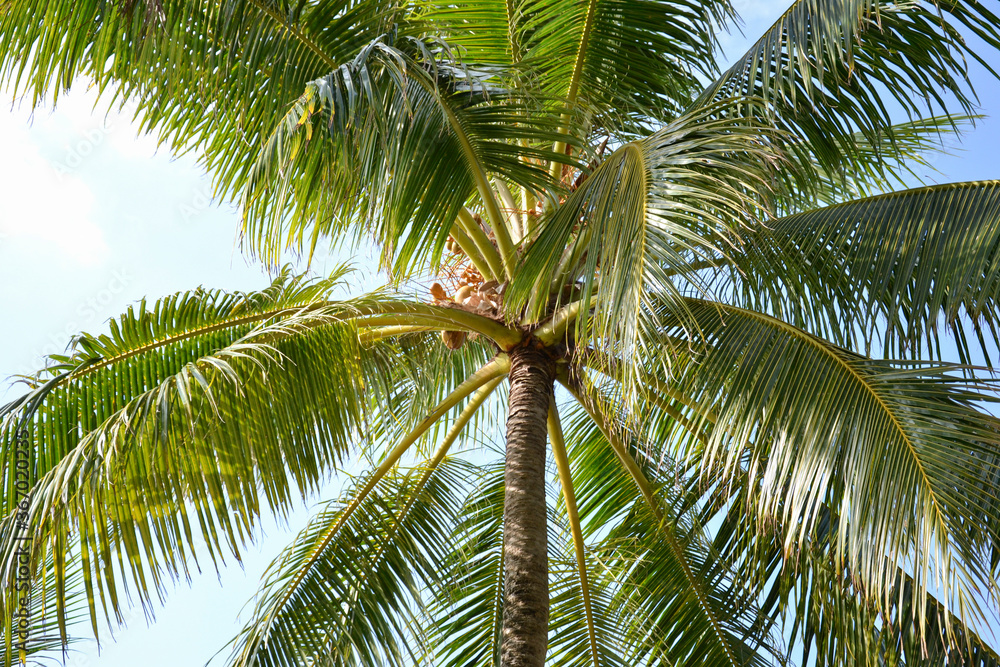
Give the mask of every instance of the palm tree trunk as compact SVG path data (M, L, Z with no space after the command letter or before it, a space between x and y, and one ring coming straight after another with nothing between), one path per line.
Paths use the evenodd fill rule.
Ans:
M553 386L555 366L551 357L539 350L521 348L511 352L509 408L507 426L503 549L504 553L504 604L500 667L542 667L545 661L549 607L548 590L545 478L546 444L546 420Z

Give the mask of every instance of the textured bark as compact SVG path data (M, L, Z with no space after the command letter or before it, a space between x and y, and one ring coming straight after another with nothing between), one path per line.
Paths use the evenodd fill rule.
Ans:
M510 387L506 450L504 522L504 606L501 651L501 667L543 667L546 655L549 604L548 584L545 481L546 439L546 421L554 377L554 363L546 353L529 349L519 349L511 353Z

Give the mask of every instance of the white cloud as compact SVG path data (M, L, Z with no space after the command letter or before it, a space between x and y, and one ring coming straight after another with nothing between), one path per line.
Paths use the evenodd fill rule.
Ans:
M74 262L84 266L94 266L106 260L109 251L101 230L91 218L94 201L90 188L64 165L47 161L31 139L26 114L16 111L12 114L0 114L0 143L3 147L3 155L0 161L0 238L4 238L4 246L39 240L56 248Z
M32 244L29 252L36 253L38 243L60 250L77 265L91 267L104 263L110 252L101 228L108 228L108 221L95 220L96 199L91 185L97 186L111 175L105 172L133 161L148 161L157 154L156 138L148 135L138 136L133 120L135 105L112 104L110 96L99 98L95 87L80 79L70 92L60 94L55 109L43 106L32 112L28 100L15 104L9 113L0 113L0 145L4 149L0 169L0 239L8 251L12 242ZM98 162L102 163L95 181L92 169ZM11 93L10 89L0 92L5 97Z
M109 115L110 128L109 143L112 149L123 159L149 159L157 155L157 139L152 134L138 134L131 122L131 115L126 112L113 116L114 122Z

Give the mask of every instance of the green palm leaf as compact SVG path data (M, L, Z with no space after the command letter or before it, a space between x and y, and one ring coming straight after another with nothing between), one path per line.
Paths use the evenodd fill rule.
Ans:
M348 501L319 515L289 550L275 561L254 613L254 618L234 642L233 665L279 664L292 653L308 661L328 661L334 664L368 663L397 658L406 635L398 624L392 628L383 621L403 613L409 606L399 593L408 588L416 605L421 606L421 588L412 584L406 564L411 559L423 560L427 551L432 552L421 570L426 584L434 580L434 565L445 559L452 520L445 517L455 514L455 502L449 503L440 494L455 494L461 478L453 475L440 487L436 487L439 467L455 440L502 379L502 369L485 378L420 476L395 474L378 487L391 467L429 424L439 419L453 399L449 398L395 449L364 483L351 490ZM432 528L420 521L427 508L424 493L429 493L437 521ZM397 500L390 521L376 516L386 506L385 484L390 485L388 496ZM371 525L385 523L385 531L373 537L370 532ZM331 627L330 616L343 619ZM418 540L408 531L419 530ZM410 584L400 587L400 577Z
M75 548L68 567L66 610L64 615L60 615L51 591L40 590L36 587L30 591L19 588L27 577L16 583L14 587L15 598L27 592L30 596L24 626L20 618L8 625L6 621L15 619L8 608L11 598L6 590L0 598L0 618L6 620L0 632L0 665L13 665L48 655L57 650L71 647L83 638L75 633L68 635L68 629L83 621L87 614L87 600L82 588L82 578L79 573L79 552ZM38 579L51 581L56 576L54 559L48 558L39 567Z
M781 538L784 550L803 548L825 502L843 520L839 523L837 567L849 567L858 586L878 609L889 609L897 569L914 560L924 565L913 573L915 600L923 600L933 586L962 621L975 627L985 618L979 606L980 592L990 590L994 575L996 497L992 490L999 472L996 454L998 423L973 405L986 398L973 382L951 374L951 367L921 363L874 361L846 351L774 318L720 304L693 300L689 303L700 330L701 358L677 380L681 390L715 411L716 423L707 447L696 455L732 475L744 470L759 487L752 502L763 521L771 517L785 528ZM918 603L912 608L920 614L926 608Z
M30 65L4 59L3 74L32 90L36 100L62 91L80 76L91 76L99 86L138 103L140 123L181 152L198 146L223 195L237 196L262 142L308 83L353 58L360 48L406 16L393 3L340 0L288 4L269 0L230 0L220 3L180 0L123 2L18 0L10 3L0 18L0 47L5 54L35 52ZM67 51L64 39L67 29L72 35L72 46ZM200 111L194 115L187 113L193 103Z
M242 200L246 247L272 266L289 250L308 257L324 242L375 245L392 290L336 301L336 282L280 274L270 288L250 294L197 290L138 305L28 378L29 392L0 409L0 457L11 461L19 429L29 432L32 488L26 500L10 465L0 476L0 555L7 662L18 536L32 534L32 575L46 606L37 645L69 639L69 623L84 603L96 635L100 616L118 622L130 588L145 608L208 555L216 567L253 537L261 510L283 513L357 456L372 472L354 480L272 565L251 619L232 645L236 665L425 664L493 666L525 659L562 665L742 665L789 661L802 649L807 664L995 664L980 632L995 614L1000 563L1000 423L980 407L997 395L991 369L941 364L940 329L955 332L963 363L1000 345L996 321L997 182L957 184L875 196L912 174L943 134L974 118L967 63L1000 49L997 11L979 0L799 0L727 71L718 75L715 30L736 15L726 0L222 0L0 0L0 77L40 102L83 76L108 95L137 100L141 125L177 151L197 150L223 197ZM541 448L548 428L563 501L551 471L510 458L507 489L488 445L464 464L448 457L454 443L479 450L506 419L513 444ZM520 523L504 499L529 492L534 522ZM491 395L510 372L509 411ZM551 605L543 601L547 538ZM556 402L556 380L577 400Z
M6 580L14 581L17 523L27 523L33 531L33 560L54 557L57 576L45 585L53 587L61 616L70 536L79 534L82 573L96 634L98 599L106 617L119 616L121 579L132 579L143 605L164 591L167 577L188 576L194 547L202 538L215 565L249 538L263 504L279 512L287 509L297 495L313 491L359 439L391 436L406 422L407 408L426 391L435 392L453 376L443 365L433 387L425 373L415 383L413 371L391 339L362 348L354 323L379 302L378 297L345 302L326 301L335 280L309 281L282 273L271 287L259 293L229 294L202 290L170 296L148 309L144 302L111 324L111 335L80 337L75 355L61 358L38 379L70 369L4 409L2 434L4 451L12 451L15 430L25 422L31 444L33 486L26 520L7 505L0 525ZM15 499L13 472L5 476L5 498ZM456 354L456 365L470 357Z
M623 360L642 360L647 346L661 346L653 311L664 306L683 314L686 291L704 292L707 284L699 279L697 268L735 250L744 231L764 217L775 188L773 175L778 159L758 129L737 118L715 117L721 108L684 116L647 138L627 144L608 157L567 200L542 222L506 298L510 312L528 307L528 318L544 318L568 301L576 311L573 336L580 346L599 340ZM618 366L623 378L638 372L630 361ZM564 321L560 330L538 334L558 340L567 327Z
M413 471L395 473L359 504L348 520L342 520L346 508L351 507L358 488L349 489L343 500L328 504L267 571L252 620L235 641L231 665L327 664L332 665L411 664L413 645L420 643L419 613L427 588L437 585L438 565L449 555L451 526L457 519L467 470L455 461L438 465L428 479L418 480ZM329 539L330 526L337 526L335 539Z
M761 526L752 503L757 486L746 475L736 484L729 483L727 491L706 505L703 517L720 524L712 546L730 562L742 562L746 586L761 592L761 627L782 626L789 648L802 651L802 663L828 666L905 664L910 665L940 665L949 661L986 667L998 664L994 650L931 595L922 600L926 607L922 614L917 612L912 578L898 566L889 599L893 606L882 612L866 600L866 592L857 585L849 569L838 571L836 541L837 525L827 507L821 510L821 517L809 538L808 546L785 557L780 537L782 529ZM948 626L956 636L954 643L947 642ZM917 621L921 616L927 620L924 627Z
M942 324L954 333L962 360L969 363L975 350L987 354L999 342L995 317L1000 280L1000 182L990 181L977 183L959 183L902 191L822 208L776 220L747 247L748 252L738 259L746 277L737 300L829 337L842 344L871 349L877 333L886 355L941 359L940 328Z
M714 49L716 24L732 16L728 3L649 0L529 0L513 4L523 19L523 61L530 67L543 93L583 106L594 129L617 135L637 124L669 120L678 114L697 88L697 75L712 76L715 72Z
M972 114L976 99L968 83L967 59L977 60L991 71L990 64L969 47L962 31L975 35L993 47L1000 46L1000 21L987 4L973 0L923 1L903 3L878 2L871 0L797 0L749 50L703 92L696 106L721 98L745 96L763 99L765 113L798 140L792 148L804 168L814 160L831 173L850 181L874 167L876 173L891 167L885 159L873 163L859 148L853 134L858 131L873 145L892 138L893 104L902 108L912 119L921 117L923 111L946 112L946 93L954 99L965 114ZM744 111L755 114L755 104L750 100Z
M445 667L494 667L499 665L499 658L504 599L502 531L503 467L495 464L482 467L475 478L472 492L468 494L461 510L461 520L456 525L450 540L453 548L442 569L450 573L429 613L434 621L427 645L433 648L433 663Z
M495 231L505 223L487 176L499 176L532 190L544 190L548 174L532 163L552 156L552 152L531 147L556 140L557 116L529 114L527 108L484 75L474 75L452 60L449 45L402 39L394 43L390 36L371 41L353 61L308 84L265 143L253 171L248 175L243 201L250 247L272 263L286 246L314 248L320 235L374 238L383 248L382 264L401 277L409 277L403 266L421 266L431 256L437 261L456 218L472 194L478 190L484 213Z
M936 173L933 163L934 155L949 154L945 142L949 136L956 136L980 119L976 116L970 117L952 114L897 123L888 128L873 141L862 132L854 132L850 139L852 147L859 157L852 167L851 177L847 179L836 170L830 171L815 158L806 178L799 174L789 180L790 191L779 200L779 215L786 216L823 206L836 204L889 192L896 188L906 188L926 182L928 173Z
M478 65L507 69L520 63L524 54L523 36L525 17L524 0L478 0L460 3L447 3L436 0L420 0L419 5L421 18L428 26L462 51L464 61ZM511 68L509 72L515 76L519 69Z
M683 508L682 499L667 485L650 490L650 496L635 500L635 477L626 473L606 434L609 427L628 435L622 427L587 420L580 414L566 435L570 458L578 462L574 469L574 480L579 480L581 519L595 531L608 524L609 513L616 518L609 523L615 526L593 547L606 568L619 574L615 602L628 626L625 632L629 639L628 664L679 664L734 665L766 664L767 656L776 654L767 637L755 632L756 602L739 582L732 581L728 565L714 554L699 523ZM595 393L572 389L591 419L601 420L599 398ZM625 446L634 460L648 461L640 443L633 440ZM656 464L640 466L649 470L648 478L655 479Z
M556 517L550 535L553 552L550 556L552 579L550 586L550 639L547 663L556 667L599 667L638 664L627 660L626 656L634 647L634 638L625 631L626 623L619 605L615 604L614 591L618 584L613 570L604 562L598 563L594 553L588 553L586 586L587 594L585 598L570 534L570 528Z

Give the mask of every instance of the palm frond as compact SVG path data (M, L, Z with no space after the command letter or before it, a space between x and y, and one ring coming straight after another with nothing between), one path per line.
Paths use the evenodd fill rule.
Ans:
M941 325L953 332L962 363L972 363L978 353L986 355L987 363L1000 342L995 314L1000 289L1000 182L989 181L932 186L882 195L818 209L775 220L753 237L746 235L745 252L733 260L742 271L735 302L775 314L779 318L856 349L881 349L885 356L941 359Z
M813 167L806 178L797 178L790 181L793 191L780 198L778 209L781 216L793 215L822 206L832 205L926 183L930 174L937 173L932 161L936 155L950 154L946 139L958 136L981 118L953 114L925 118L897 123L883 131L874 142L862 132L854 132L851 136L852 148L860 158L852 165L850 177L845 179L843 174L825 167L819 160L813 159ZM805 148L796 144L796 150Z
M99 89L138 104L137 121L180 153L198 147L222 197L237 197L259 147L308 83L351 60L363 46L395 25L405 24L406 15L396 3L367 0L321 0L288 4L271 0L227 0L218 4L193 0L141 0L113 3L98 0L18 0L10 2L0 18L0 75L18 83L18 89L31 94L36 105L50 96L54 99L80 77L92 78ZM18 55L32 53L31 59L18 59ZM71 30L72 40L67 43L65 30Z
M30 527L33 562L52 556L58 573L65 573L71 537L79 535L82 573L92 617L96 619L98 599L106 617L120 619L122 582L132 581L143 606L162 594L169 579L189 576L189 562L199 563L193 549L203 539L214 564L248 540L264 503L277 512L286 511L297 496L314 490L354 444L396 430L396 414L406 415L408 405L424 392L437 393L428 380L447 382L447 372L414 383L391 338L362 348L352 319L374 309L378 296L347 302L327 302L334 280L310 281L283 272L267 290L244 295L202 290L170 296L148 309L144 301L111 324L111 335L79 337L76 352L40 374L37 389L4 409L0 443L6 460L13 460L16 431L23 427L28 433L32 485L25 514L16 507L14 472L4 475L4 497L10 500L0 521L5 581L15 581L18 525ZM49 581L60 615L64 614L65 574ZM435 337L423 336L423 345L441 346ZM41 381L53 374L60 384Z
M949 96L965 115L973 114L976 100L968 76L968 60L976 60L992 72L989 62L972 49L962 33L975 35L991 47L1000 47L1000 21L988 4L974 0L923 0L901 3L866 0L797 0L757 42L701 94L696 106L721 98L746 96L764 100L763 108L751 101L742 110L750 114L763 113L796 138L793 153L805 168L814 160L829 173L850 180L891 169L891 159L872 160L858 146L852 135L859 131L872 146L892 138L893 106L901 107L912 121L928 113L947 113Z
M892 609L880 610L867 599L864 589L858 586L849 568L839 571L836 543L837 520L825 506L805 548L786 554L781 538L783 529L771 523L761 525L753 498L758 483L743 475L736 483L729 482L703 509L703 520L718 526L712 547L727 560L740 563L745 585L760 592L760 626L780 629L788 643L789 661L793 650L801 653L799 664L814 664L820 667L846 667L851 664L878 667L900 664L926 666L949 664L993 666L999 663L988 643L963 624L931 594L921 602L928 607L922 615L913 609L915 602L912 578L900 568L896 567L895 588L891 593ZM952 627L953 638L949 641L946 626ZM917 619L925 617L927 626L921 627Z
M495 174L535 191L546 189L549 175L533 163L550 157L552 152L531 147L556 140L557 115L533 113L507 91L495 85L488 73L476 74L457 62L449 44L393 38L389 36L372 41L350 62L309 83L267 140L247 181L243 200L247 234L253 250L272 262L286 246L312 249L321 234L337 238L346 233L374 238L383 248L382 263L403 277L431 256L438 261L451 227L469 198L476 192L506 265L513 248L503 246L507 225L488 177Z
M251 620L236 639L230 665L279 665L324 664L332 665L413 664L412 650L421 643L419 617L427 590L437 585L439 564L448 557L453 523L458 521L468 468L455 461L446 461L432 468L395 472L357 503L360 483L319 513L268 569ZM354 507L348 518L344 513Z
M57 612L57 605L50 590L31 585L31 578L51 581L56 576L54 560L50 557L38 566L41 572L34 577L24 576L0 594L0 619L4 619L0 631L0 666L9 667L52 655L54 651L71 647L84 637L75 630L83 625L87 615L87 600L82 588L82 578L79 572L79 550L74 548L68 567L66 613L61 617ZM26 601L27 609L19 603L22 599Z
M623 617L630 624L625 632L632 646L627 664L764 665L776 653L767 637L755 632L756 603L740 583L733 580L730 566L713 552L702 528L692 515L682 512L681 498L668 486L653 488L638 461L647 460L635 441L621 440L622 426L605 419L600 399L579 380L567 386L591 421L579 420L566 439L571 461L576 461L573 478L580 480L581 517L596 509L620 517L595 548L608 571L625 574L616 593ZM607 516L596 515L590 525L606 524ZM637 484L642 486L641 498L634 497Z
M504 598L502 531L504 484L503 466L493 463L480 467L461 511L461 519L450 539L453 548L442 569L450 573L429 612L434 622L428 640L433 664L443 667L499 667L499 661Z
M701 2L685 0L528 0L514 4L523 19L521 41L523 45L522 67L530 68L533 82L549 97L566 100L572 105L577 105L583 122L570 125L570 132L591 129L608 133L620 140L637 132L637 128L673 119L699 89L698 76L715 76L715 25L734 15L728 2Z
M897 570L896 585L890 592L894 607L887 613L881 613L854 584L850 570L838 572L837 558L828 551L823 555L811 553L807 565L801 557L796 564L797 578L784 593L787 597L786 613L794 618L790 641L802 649L805 661L815 656L815 665L827 667L846 667L850 665L870 665L874 667L897 664L919 667L949 664L983 667L996 667L1000 660L991 646L931 595L921 599L915 592L912 579L902 569ZM789 586L788 577L781 577L782 585Z
M548 218L541 221L537 237L531 240L520 270L506 296L506 304L512 314L527 306L529 318L541 319L563 304L576 301L573 337L579 347L600 339L602 346L626 360L644 359L645 346L653 339L657 348L661 342L649 314L661 306L684 311L682 296L686 287L674 281L677 274L689 277L695 291L700 289L697 263L733 252L741 234L761 220L774 193L775 150L767 135L740 119L717 117L716 108L683 117L647 138L625 145L606 159ZM630 361L620 367L625 374L635 371Z
M379 574L405 578L408 558L421 559L422 553L411 557L399 551L400 530L409 530L410 516L427 486L466 425L504 377L476 378L481 385L457 418L432 458L426 462L420 474L387 475L420 434L443 416L452 401L451 397L434 410L416 431L410 433L361 484L352 489L347 500L318 517L289 550L275 561L262 589L253 617L233 643L232 665L284 664L294 656L301 661L327 661L333 664L369 664L398 657L406 643L400 627L389 633L383 620L394 617L393 608L407 609L408 605L395 591L411 589L414 604L421 605L420 587L373 586L373 579ZM450 522L437 522L438 535L422 534L408 545L411 550L423 549L430 538L429 551L442 550L420 570L428 583L434 577L434 563L440 562L447 552L447 536L451 533ZM389 496L399 498L392 526L376 536L361 533L373 523L371 508L385 505L385 485L390 485ZM344 561L357 564L367 548L369 563L356 567L344 567ZM454 497L460 478L454 477L444 483ZM450 506L432 493L434 505ZM387 562L397 567L381 573ZM317 614L318 607L327 607L326 612ZM464 393L458 390L453 394L461 399Z
M498 69L516 77L519 72L518 66L524 56L524 36L526 7L523 0L476 0L472 2L450 3L437 0L419 0L419 16L433 32L442 36L451 44L462 51L462 60L473 66L484 66Z
M773 520L785 528L781 538L785 553L804 547L825 503L840 520L837 538L837 568L849 568L865 599L884 611L890 607L896 569L919 563L913 572L915 600L923 600L933 588L961 621L974 629L985 620L979 597L993 590L999 506L993 490L1000 471L996 451L1000 422L976 408L976 402L990 399L983 386L952 373L954 368L937 364L875 361L837 347L775 318L731 306L691 299L690 306L700 329L694 347L703 351L675 382L702 405L711 405L716 419L707 448L696 451L706 470L720 470L725 478L746 474L759 487L752 500L761 521ZM918 602L911 609L922 615L927 607ZM681 331L681 323L666 328ZM928 627L920 615L919 627Z
M550 517L550 598L549 649L545 663L557 667L609 667L638 664L627 659L635 638L626 632L627 623L621 608L615 602L614 594L619 584L615 577L616 573L595 558L595 554L589 552L581 565L575 559L571 527L564 522L559 515ZM586 574L581 581L581 566Z

